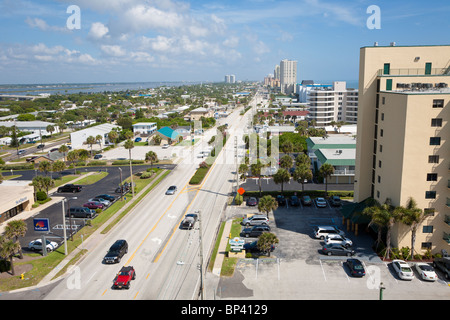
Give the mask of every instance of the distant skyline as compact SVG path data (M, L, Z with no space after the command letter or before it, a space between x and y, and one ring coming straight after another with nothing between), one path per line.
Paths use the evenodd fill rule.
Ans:
M0 0L0 84L120 82L185 81L206 81L223 82L226 74L234 74L237 80L262 80L267 74L273 74L274 67L284 59L298 60L298 82L306 79L357 80L359 68L359 48L375 44L388 45L393 41L398 45L441 45L450 44L448 33L450 29L450 4L448 0L430 1L307 0L246 0L210 1L188 0ZM369 29L366 21L373 15L366 10L374 4L380 9L380 29Z

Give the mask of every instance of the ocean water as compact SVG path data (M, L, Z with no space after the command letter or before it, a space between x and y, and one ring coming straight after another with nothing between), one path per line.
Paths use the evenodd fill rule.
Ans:
M142 90L164 86L175 86L199 84L201 82L138 82L134 83L74 83L44 84L18 84L0 85L0 94L33 95L43 94L45 93L66 95L64 94L85 93L91 93L114 92L130 90Z

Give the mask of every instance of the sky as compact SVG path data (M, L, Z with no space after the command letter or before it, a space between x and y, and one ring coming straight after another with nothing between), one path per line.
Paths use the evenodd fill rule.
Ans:
M364 0L221 0L9 0L0 0L0 84L78 83L177 81L223 81L225 75L234 74L239 81L262 81L282 59L298 60L298 83L302 80L357 80L359 69L359 48L375 44L388 45L393 41L398 45L450 45L450 1L446 0L406 0L386 1Z

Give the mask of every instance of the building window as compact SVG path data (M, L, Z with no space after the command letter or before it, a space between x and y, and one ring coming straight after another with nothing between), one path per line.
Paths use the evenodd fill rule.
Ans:
M440 145L441 143L441 138L439 137L430 137L430 145Z
M383 129L380 129L380 137L383 137L384 132Z
M382 97L382 104L385 105L385 101L386 101L385 97Z
M378 178L378 183L381 183L381 177L380 176L376 177Z
M433 233L433 226L423 226L422 234L423 233Z
M382 164L382 162L380 159L378 164L379 168L381 168Z
M391 79L387 79L386 82L386 91L392 91L393 84L393 80Z
M381 120L384 121L384 113L382 113L381 116Z
M433 118L435 119L431 119L431 126L434 127L442 127L442 118Z
M431 163L439 163L439 155L429 155L429 159L428 162Z
M377 198L380 198L380 191L377 191Z
M442 99L436 99L434 100L433 101L433 108L443 108L444 106L444 100Z
M431 173L427 174L427 181L437 181L437 174L435 173Z
M431 249L432 247L432 243L430 242L422 242L421 246L423 250L424 249Z
M383 148L383 146L381 144L379 147L379 151L382 152Z
M436 191L426 191L425 198L428 199L435 199L436 197Z

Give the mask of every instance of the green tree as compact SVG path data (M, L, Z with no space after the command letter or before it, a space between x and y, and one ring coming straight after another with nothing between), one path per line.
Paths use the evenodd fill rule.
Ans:
M257 245L258 249L262 251L267 253L268 256L270 256L272 246L273 246L279 243L279 240L274 233L269 232L265 232L258 237Z
M58 148L58 152L63 153L64 157L64 161L66 161L66 155L69 150L68 146L64 144L62 145Z
M331 164L325 163L324 165L323 163L319 170L319 176L325 179L326 189L326 195L328 195L328 181L331 176L334 172L334 168Z
M312 171L309 166L309 165L302 164L298 166L297 166L293 174L293 179L302 184L302 192L304 192L304 184L305 180L312 180L313 176Z
M124 144L124 148L128 150L129 152L130 171L131 186L133 198L134 196L134 188L133 181L132 164L131 151L134 147L134 141L130 139L127 139Z
M288 171L285 169L281 168L274 174L273 179L274 183L277 184L281 184L281 192L282 194L284 190L283 189L284 184L290 181L290 175Z
M79 158L79 154L78 150L71 150L73 151L69 151L67 155L67 161L69 161L74 167L74 174L76 174L76 171L75 164L78 160Z
M55 132L55 129L53 125L49 125L46 127L46 131L49 132L52 137L52 133Z
M45 160L40 162L39 161L38 169L39 171L44 173L47 177L48 173L52 170L52 165L50 161Z
M286 154L287 155L282 156L280 160L280 167L287 170L293 166L293 162L292 157Z
M4 259L5 260L10 259L11 275L15 275L13 260L14 255L20 250L20 244L4 236L0 236L0 257Z
M91 158L92 156L92 152L93 154L92 148L93 144L97 143L96 142L96 140L93 136L89 136L86 141L85 143L89 145L91 150L90 155Z
M53 162L52 166L52 170L53 172L57 172L61 174L62 171L65 170L66 166L65 162L60 160L56 160L58 161Z
M7 224L5 228L5 232L4 235L8 238L19 244L19 249L20 259L23 259L23 254L21 246L20 247L19 237L24 237L27 231L27 224L22 220L12 220L7 223Z
M114 146L116 146L117 140L119 136L118 132L114 130L112 130L108 133L108 137L110 141L114 143Z
M157 154L153 151L150 151L146 153L145 157L145 161L149 161L152 166L154 162L155 163L159 161L158 158Z
M263 165L260 160L256 160L258 161L250 166L251 172L253 176L257 176L258 178L259 191L259 195L260 197L262 192L261 187L261 173L263 166Z
M267 219L270 212L277 209L278 207L278 203L275 198L269 195L267 195L265 196L260 198L259 202L258 203L258 211L266 214L267 217Z

